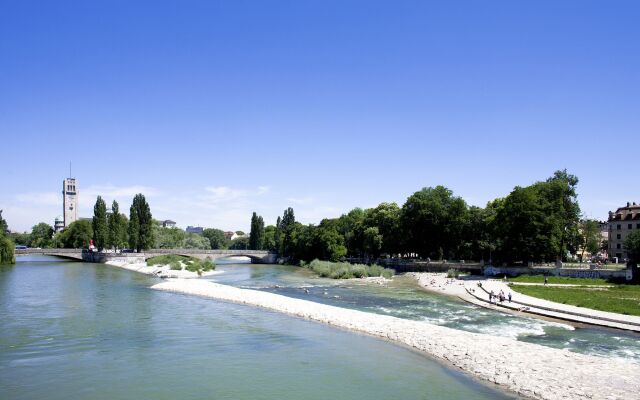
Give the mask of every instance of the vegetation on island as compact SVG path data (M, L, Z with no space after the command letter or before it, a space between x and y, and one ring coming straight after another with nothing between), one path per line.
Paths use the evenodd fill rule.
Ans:
M146 261L148 266L159 265L170 265L170 269L175 270L185 270L199 273L197 274L215 269L215 263L209 258L202 260L192 257L169 254L165 255L162 255L150 258Z
M8 230L8 225L6 221L2 216L2 210L0 210L0 265L5 264L15 264L15 245L13 241L9 238L7 234Z
M315 259L309 263L301 262L300 266L308 268L320 276L335 279L348 279L355 278L378 277L391 278L396 272L392 269L385 268L376 264L371 265L361 264L353 264L346 262L332 262Z
M536 285L513 285L513 290L523 294L559 303L571 305L603 311L631 315L640 316L640 286L634 285L615 285L609 288L591 288L587 285L579 287L555 287Z

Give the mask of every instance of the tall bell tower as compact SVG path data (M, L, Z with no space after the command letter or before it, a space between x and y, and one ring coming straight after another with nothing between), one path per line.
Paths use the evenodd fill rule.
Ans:
M76 221L78 219L77 214L78 203L78 199L77 182L75 178L70 177L63 180L63 205L64 227L68 227L71 223Z

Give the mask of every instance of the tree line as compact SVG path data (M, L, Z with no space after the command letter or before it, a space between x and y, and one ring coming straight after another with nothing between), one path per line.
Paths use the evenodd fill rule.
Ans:
M505 197L492 200L483 208L469 205L445 186L426 187L410 195L402 206L395 203L382 203L374 208L366 209L356 208L338 218L324 219L317 225L296 222L293 209L288 208L275 224L264 227L262 218L253 213L250 248L278 251L282 257L292 262L320 259L335 261L350 257L373 260L382 256L395 257L413 257L436 260L482 260L508 264L548 261L567 258L567 254L577 254L580 248L595 252L601 247L596 221L582 220L576 192L578 178L565 170L557 171L549 178L525 187L517 186Z

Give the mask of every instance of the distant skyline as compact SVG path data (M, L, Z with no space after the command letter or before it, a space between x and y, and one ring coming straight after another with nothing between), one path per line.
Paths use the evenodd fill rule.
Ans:
M62 184L71 160L79 191L79 217L90 217L97 194L110 204L116 198L125 214L135 193L145 193L155 218L175 220L181 228L191 225L248 231L253 210L271 224L290 205L302 223L317 223L324 217L335 217L355 207L368 208L387 200L403 204L408 195L426 186L444 185L472 205L483 206L490 200L507 195L517 185L525 186L565 168L579 177L578 199L585 216L605 220L608 211L640 199L636 145L640 129L640 25L640 2L535 1L503 1L426 2L422 1L193 2L10 2L0 7L0 122L2 187L0 206L11 230L23 231L62 214Z

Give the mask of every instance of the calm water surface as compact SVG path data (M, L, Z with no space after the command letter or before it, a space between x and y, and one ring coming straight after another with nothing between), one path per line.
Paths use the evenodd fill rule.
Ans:
M331 328L327 326L254 308L148 289L159 280L139 274L102 265L64 262L51 257L19 257L16 267L0 267L0 399L380 399L506 399L506 395L484 386L421 355L387 342ZM276 280L292 283L289 290L295 293L298 280L307 278L277 267L241 266L220 266L226 272L217 278L255 286L262 282Z

